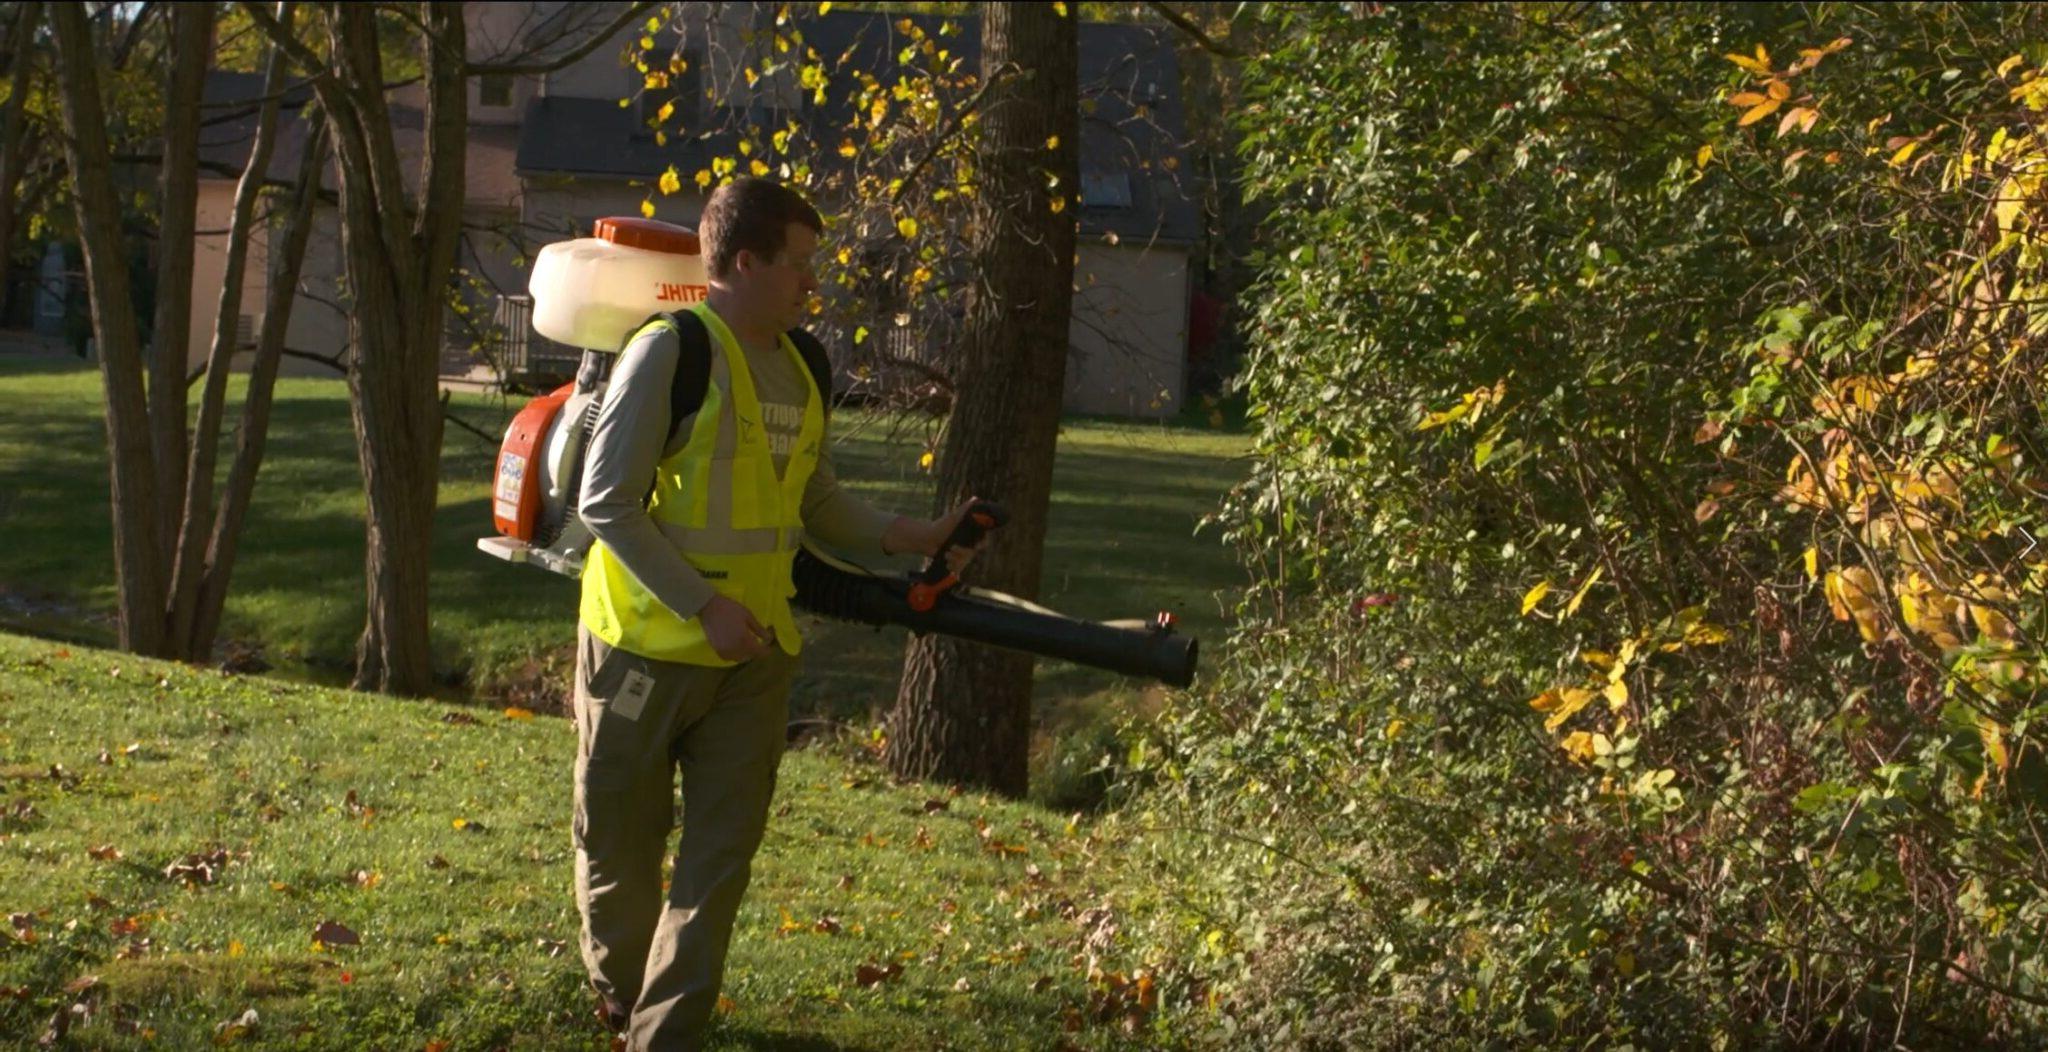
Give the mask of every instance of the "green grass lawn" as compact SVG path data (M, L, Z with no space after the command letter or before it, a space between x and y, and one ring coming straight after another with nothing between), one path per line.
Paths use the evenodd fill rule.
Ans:
M286 680L245 677L0 632L0 913L0 1033L26 1045L72 1005L88 1006L61 1048L209 1048L251 1009L258 1027L232 1044L297 1048L603 1049L578 956L568 819L574 730L569 720L367 696ZM783 764L773 818L738 925L716 1047L735 1049L1029 1049L1130 1047L1147 1029L1123 1030L1131 995L1090 974L1092 933L1104 972L1118 967L1104 926L1127 908L1118 850L1085 819L929 786L891 784L854 745L794 749ZM864 986L861 970L895 965L901 974Z
M1073 616L1100 621L1176 611L1185 631L1214 645L1227 623L1228 597L1243 577L1212 529L1197 537L1195 528L1242 471L1248 440L1230 433L1138 423L1071 421L1061 438L1040 602ZM250 512L223 636L259 647L280 672L313 682L343 683L363 619L363 503L344 386L339 380L285 380L279 386L263 480ZM0 359L0 617L0 627L94 643L110 643L114 596L102 398L98 373L60 359ZM498 444L451 426L444 441L440 506L435 525L432 592L435 655L452 697L473 696L550 708L566 688L574 629L574 582L491 559L474 548L492 529L487 501ZM893 703L906 633L809 620L805 673L795 687L794 714L862 727ZM1142 707L1149 683L1046 659L1038 664L1038 771L1057 783L1093 763L1107 723ZM834 454L841 477L872 503L904 513L931 514L928 478L919 467L922 427L850 412L835 422ZM468 394L453 402L460 417L496 437L523 401Z

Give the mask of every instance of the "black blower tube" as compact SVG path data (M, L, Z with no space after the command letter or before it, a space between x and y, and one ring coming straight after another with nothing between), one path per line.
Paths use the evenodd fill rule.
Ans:
M821 616L864 624L902 626L918 634L931 632L1130 675L1154 678L1183 689L1192 683L1198 652L1197 640L1175 634L1168 620L1097 623L1070 618L1001 594L956 588L942 593L928 611L914 610L909 597L915 581L909 577L885 577L823 557L805 546L796 553L793 574L796 586L795 605Z

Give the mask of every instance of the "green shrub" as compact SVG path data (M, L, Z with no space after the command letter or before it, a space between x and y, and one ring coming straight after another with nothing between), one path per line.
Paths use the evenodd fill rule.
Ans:
M1181 880L1141 946L1168 975L1161 1001L1182 1035L1264 1045L1415 1047L1425 1042L1674 1047L2031 1043L2048 1034L2048 847L2038 836L2048 551L2025 546L2048 522L2048 351L2043 331L2044 12L2030 5L1276 6L1262 13L1279 44L1248 62L1244 152L1253 196L1271 209L1244 384L1261 455L1218 517L1255 579L1215 679L1178 702L1155 741L1150 823L1179 832L1151 844Z

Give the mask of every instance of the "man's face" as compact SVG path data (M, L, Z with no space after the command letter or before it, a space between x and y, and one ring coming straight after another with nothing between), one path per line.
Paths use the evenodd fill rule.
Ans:
M786 227L783 250L772 259L763 259L745 251L737 267L740 286L753 309L774 322L777 331L798 327L808 315L810 298L817 288L813 259L818 248L818 236L807 225L792 222Z

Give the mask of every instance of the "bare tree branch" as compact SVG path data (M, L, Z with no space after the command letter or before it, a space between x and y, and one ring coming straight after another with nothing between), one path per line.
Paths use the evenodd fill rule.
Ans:
M1006 63L984 82L958 109L947 115L946 122L935 133L930 147L908 171L892 196L892 202L899 202L915 183L924 169L942 150L952 132L964 125L966 118L980 106L992 88L1019 74L1020 70L1015 63Z
M603 43L659 6L659 0L642 0L626 9L608 25L592 34L576 47L556 58L521 61L469 63L464 70L465 76L496 75L510 75L529 76L546 74L565 68L587 56ZM564 32L540 47L557 42L568 34Z
M1147 0L1146 6L1189 36L1202 49L1225 58L1243 58L1243 53L1237 49L1213 39L1198 25L1160 0Z
M484 442L489 447L496 448L500 441L500 437L484 431L455 414L451 408L452 391L443 388L440 401L444 421L450 422Z
M327 61L299 40L293 31L282 24L258 2L243 2L239 6L255 25L262 30L274 45L282 49L309 76L306 82L317 88L322 81L332 82L334 76Z

